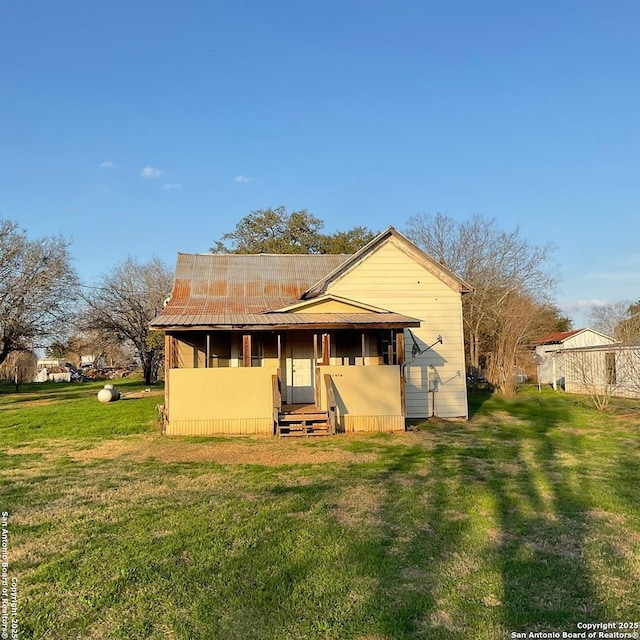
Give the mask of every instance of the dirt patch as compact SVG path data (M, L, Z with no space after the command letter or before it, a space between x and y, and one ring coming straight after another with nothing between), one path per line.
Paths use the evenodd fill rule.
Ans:
M22 399L18 402L2 405L2 410L16 410L25 408L30 407L45 406L59 403L61 401L60 399L43 398L39 399L29 400L22 400Z
M102 442L89 449L69 453L70 457L76 460L87 460L123 458L136 461L156 460L164 463L211 462L226 465L239 465L252 464L266 466L277 466L307 464L344 463L361 463L374 461L377 455L369 453L356 453L342 450L338 448L314 447L303 442L274 439L236 440L208 442L198 442L178 441L164 437L144 438L134 437Z
M359 527L363 525L372 527L380 524L381 520L379 513L380 505L384 496L380 487L370 485L360 484L352 487L350 491L341 493L338 497L333 511L336 518L342 525L352 528Z
M144 391L128 392L121 394L121 400L138 399L149 397L164 396L164 390L152 390L150 391Z
M39 455L46 456L51 454L52 447L39 447L23 446L25 447L13 448L9 448L5 449L4 453L9 456L32 455Z

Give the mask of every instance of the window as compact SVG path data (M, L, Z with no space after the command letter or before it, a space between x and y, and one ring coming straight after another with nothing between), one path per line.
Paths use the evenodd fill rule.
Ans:
M219 333L217 332L209 334L209 360L208 367L212 368L225 367L230 367L231 349L231 333ZM206 338L205 336L205 352L206 350Z
M336 331L335 340L335 355L343 365L355 365L358 358L360 362L362 358L362 333L352 330Z
M266 366L265 360L271 360L277 366L279 366L278 357L278 342L276 334L268 333L252 334L252 341L251 366L254 367Z
M616 361L615 352L606 352L605 355L606 379L608 385L616 385L617 383Z
M397 350L396 333L392 330L384 330L379 337L379 347L383 360L383 364L397 364Z

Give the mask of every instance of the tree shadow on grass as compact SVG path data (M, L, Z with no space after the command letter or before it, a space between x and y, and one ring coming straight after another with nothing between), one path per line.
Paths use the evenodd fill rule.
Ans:
M575 631L578 621L605 619L613 614L602 599L587 560L591 514L596 505L591 499L588 473L577 473L563 463L567 454L579 460L587 452L580 437L568 432L556 437L556 430L572 422L568 403L525 398L498 403L498 410L507 411L516 421L477 429L438 424L432 452L389 454L387 467L377 475L387 492L381 511L382 528L364 537L369 556L376 558L375 564L361 563L362 570L372 572L379 585L369 604L368 616L374 623L375 631L386 638L463 638L528 630ZM634 474L638 468L638 459L620 461ZM468 627L469 619L485 629ZM627 491L633 490L630 480L625 485Z
M43 570L32 590L63 582L69 591L88 594L85 618L72 619L60 632L97 629L106 615L117 621L110 637L123 637L133 629L145 630L146 637L161 637L163 624L178 638L278 638L386 639L503 637L511 631L576 630L575 622L612 618L587 561L594 498L593 488L602 478L592 479L580 463L591 455L586 437L572 431L571 404L551 398L549 403L518 397L514 400L492 400L471 424L433 422L410 443L381 438L367 439L364 452L376 451L376 459L362 464L208 469L201 487L191 473L205 468L197 465L186 469L146 462L146 471L168 481L162 496L136 506L124 504L116 520L88 521L72 551ZM615 500L630 500L638 461L632 453L617 452ZM186 482L178 500L171 493L171 482Z
M491 495L494 504L497 526L495 534L495 554L502 578L501 616L506 631L577 631L577 622L608 619L613 615L603 600L588 560L592 511L598 507L591 496L594 483L581 465L589 453L582 437L559 428L572 424L570 406L564 399L546 399L526 398L510 403L513 416L527 421L508 428L512 460L493 460L488 470L480 472L475 450L468 456L459 451L462 472L469 482ZM498 428L472 439L492 453L499 449L499 441L504 435ZM567 463L567 457L577 462L575 467Z
M474 392L468 391L467 397L468 403L469 419L473 419L475 415L482 411L482 408L485 403L491 400L493 394L489 391L478 391Z

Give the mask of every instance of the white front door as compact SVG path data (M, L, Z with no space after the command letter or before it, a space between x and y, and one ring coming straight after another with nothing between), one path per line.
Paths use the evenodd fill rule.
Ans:
M313 361L313 339L311 335L305 336L294 336L292 343L292 402L295 404L315 403Z

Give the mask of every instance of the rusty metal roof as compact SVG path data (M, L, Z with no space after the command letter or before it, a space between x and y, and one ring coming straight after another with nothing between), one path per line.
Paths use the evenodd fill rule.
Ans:
M558 344L563 342L569 338L584 330L585 329L579 329L575 330L565 331L563 332L557 331L546 335L538 340L535 344L539 345L552 344Z
M179 253L177 261L173 290L170 300L158 317L152 322L152 326L167 326L165 319L171 317L172 323L190 326L210 323L200 321L212 316L261 313L284 307L297 302L300 296L309 286L347 260L349 255L295 255L189 254Z
M328 326L343 326L356 324L362 326L419 326L419 321L402 315L388 312L340 313L273 313L274 311L296 303L307 289L348 260L350 255L200 254L180 254L178 258L172 296L162 312L150 324L157 328L179 327L215 327L260 326L264 327L317 325Z
M346 261L350 255L284 255L258 254L254 255L232 254L178 254L173 293L167 309L182 306L186 303L193 303L210 312L225 313L254 313L276 309L295 303L312 284Z

